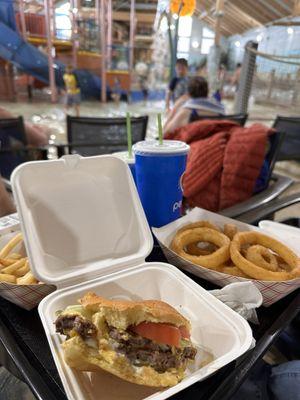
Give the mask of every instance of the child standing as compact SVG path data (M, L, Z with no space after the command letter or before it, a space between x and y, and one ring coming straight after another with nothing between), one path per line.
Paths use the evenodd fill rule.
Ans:
M66 67L66 71L63 77L64 81L66 90L66 101L65 99L66 105L66 113L68 112L69 108L74 106L76 112L76 116L79 117L80 113L80 101L81 103L80 89L77 85L77 80L72 68L71 64Z

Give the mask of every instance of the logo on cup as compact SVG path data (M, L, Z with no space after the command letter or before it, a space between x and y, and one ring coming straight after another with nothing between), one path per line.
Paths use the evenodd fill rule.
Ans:
M185 173L184 171L179 180L179 188L183 194L183 180Z
M181 209L182 204L182 200L179 201L174 203L173 208L173 212L174 212L179 209Z

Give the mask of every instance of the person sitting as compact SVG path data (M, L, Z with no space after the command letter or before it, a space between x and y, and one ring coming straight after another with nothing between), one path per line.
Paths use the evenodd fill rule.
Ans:
M225 111L224 105L214 99L208 98L208 91L209 93L208 83L206 79L202 77L195 77L190 80L188 86L188 94L181 96L174 105L174 107L169 116L164 127L164 134L172 133L177 129L191 122L198 120L201 115L209 116L224 115Z

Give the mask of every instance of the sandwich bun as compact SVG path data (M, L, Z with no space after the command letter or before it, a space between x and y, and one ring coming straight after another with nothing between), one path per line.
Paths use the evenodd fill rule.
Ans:
M183 326L190 332L190 322L179 313L178 311L168 304L164 302L156 300L135 301L115 300L109 300L96 295L95 293L89 292L78 302L88 311L95 313L100 312L105 318L108 324L119 329L127 329L128 326L133 325L137 325L142 322L167 323L177 326Z
M89 315L89 320L94 324L97 329L97 343L95 339L94 345L90 345L90 339L86 340L72 330L70 337L62 344L65 361L71 367L83 371L96 371L100 368L125 380L136 384L157 387L167 387L175 385L183 379L187 361L185 361L177 368L171 368L163 372L159 372L150 366L134 366L125 355L117 351L111 346L109 341L108 326L114 327L121 331L125 331L129 327L144 322L163 323L175 325L177 327L185 327L188 332L190 332L190 322L172 307L166 303L154 300L138 301L109 300L92 293L87 293L79 302L82 306L72 311L67 309L59 315L78 315L85 318Z

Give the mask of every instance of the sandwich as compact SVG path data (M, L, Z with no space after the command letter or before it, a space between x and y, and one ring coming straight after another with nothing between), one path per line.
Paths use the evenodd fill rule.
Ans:
M57 333L66 336L66 340L62 343L65 361L72 368L83 371L96 371L102 369L132 383L156 387L166 387L175 385L182 380L188 363L194 361L197 351L190 341L190 322L172 307L165 302L153 300L137 301L110 300L100 297L93 293L88 293L79 301L80 305L69 306L63 311L58 312L58 316L55 322Z

